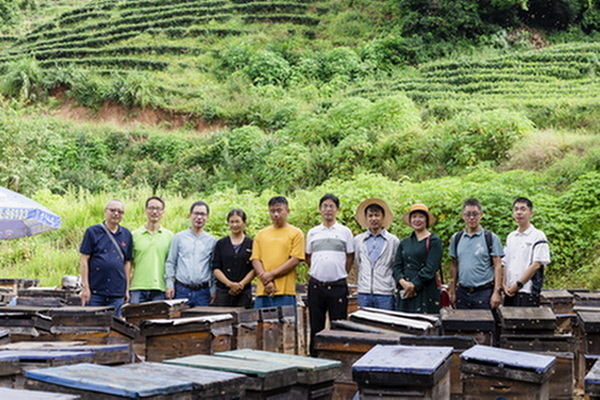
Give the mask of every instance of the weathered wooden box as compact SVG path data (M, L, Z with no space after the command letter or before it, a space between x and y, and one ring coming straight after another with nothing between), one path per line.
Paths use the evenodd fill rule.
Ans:
M425 399L450 399L450 384L449 371L452 360L452 347L446 347L412 346L394 345L377 345L352 365L353 380L359 385L360 399L377 399L387 397Z
M167 319L178 318L182 316L182 311L188 308L185 299L177 299L173 300L164 300L147 302L136 304L127 304L122 307L121 313L122 317L128 322L140 326L143 321L149 319Z
M259 309L249 309L233 307L228 307L198 306L182 311L182 317L193 317L220 314L230 314L233 318L232 323L233 333L231 345L231 349L240 349L244 348L253 349L257 349L257 331L259 316Z
M197 354L213 354L217 352L231 350L232 320L230 313L210 316L187 318L146 320L142 323L141 331L146 340L146 361L158 362L168 359Z
M340 330L361 332L382 334L386 334L390 335L399 336L415 337L415 335L408 334L399 332L393 330L382 328L372 325L360 323L348 320L336 320L330 322L330 328L334 330Z
M541 293L540 300L540 305L550 307L555 314L568 314L573 312L574 298L573 294L568 291L564 289L543 289Z
M0 308L0 327L9 330L14 341L29 340L35 339L43 332L48 330L50 325L50 318L44 315L48 308L24 306L6 306Z
M576 343L575 338L572 334L560 335L545 335L523 334L502 334L500 341L500 347L511 350L545 352L567 352L576 353Z
M449 309L445 308L440 311L442 329L443 335L454 336L468 336L473 338L477 344L484 345L492 345L494 341L494 337L496 330L495 320L491 310L477 310Z
M210 400L233 399L244 398L246 382L246 376L241 374L205 369L201 369L161 363L144 362L124 365L117 368L150 377L155 376L161 379L166 378L189 381L192 383L192 400Z
M80 395L83 399L98 400L111 400L129 398L151 400L192 400L193 384L189 381L153 375L147 375L125 369L89 364L77 364L68 366L27 371L26 376L26 389L43 390Z
M585 384L585 395L588 396L592 400L596 400L600 399L600 360L594 364L594 365L587 375L586 375L584 380Z
M450 368L450 397L459 399L462 398L462 384L460 368L460 356L462 352L472 347L476 344L474 339L469 336L462 337L460 336L415 336L411 337L400 337L400 344L404 345L423 346L435 346L450 347L454 349L452 355L453 361Z
M297 311L296 306L282 306L278 308L279 314L279 318L281 325L281 336L282 348L280 351L286 354L298 354L298 343L297 322L296 313Z
M600 307L600 292L575 292L574 294L575 304L579 306Z
M545 334L550 335L554 334L556 327L556 317L549 307L498 307L498 313L502 330L502 335L507 334Z
M133 362L133 356L131 346L126 344L102 345L87 345L83 342L56 342L18 342L5 345L0 347L0 356L6 351L19 352L39 351L42 352L82 352L91 353L92 357L91 362L103 365L117 365Z
M335 381L335 387L334 398L339 399L345 399L352 398L358 387L352 379L352 365L361 357L377 344L399 344L400 340L400 334L389 335L365 332L334 330L326 330L317 333L315 337L315 347L318 351L320 358L332 360L337 360L341 362L341 367L339 376Z
M587 311L577 312L578 318L578 324L582 331L584 344L584 350L586 354L600 354L600 313Z
M19 289L17 292L16 304L22 306L45 307L62 307L73 303L74 299L77 299L79 304L81 300L78 295L74 290L68 289L47 288L41 287L31 287L26 289Z
M244 374L246 377L246 398L267 399L269 398L294 399L291 392L291 388L297 381L297 369L291 366L286 366L275 363L244 359L232 359L224 357L203 355L196 355L176 359L166 360L167 364ZM231 359L231 363L226 361Z
M37 391L18 389L4 388L0 387L0 399L13 400L78 400L82 398L77 395L73 395L58 393L42 391Z
M575 370L575 355L571 352L559 352L545 351L538 354L552 356L556 358L554 367L554 371L549 380L549 400L572 400L574 396Z
M258 309L259 319L258 318L257 337L257 349L261 350L277 352L282 352L283 346L282 324L280 319L279 310L276 306L273 308L264 308Z
M462 353L460 367L463 374L463 399L468 400L495 400L499 397L504 397L516 400L544 400L549 399L549 380L554 370L555 357L530 353L477 345Z
M422 315L394 312L390 312L374 309L360 309L349 316L350 320L359 323L371 325L385 329L413 335L430 335L438 333L434 322L424 319Z
M339 375L341 365L341 361L320 359L300 356L246 349L220 353L215 354L219 356L254 360L296 367L297 371L297 384L293 386L292 391L298 398L309 399L327 399L331 398L334 389L333 384L334 379Z

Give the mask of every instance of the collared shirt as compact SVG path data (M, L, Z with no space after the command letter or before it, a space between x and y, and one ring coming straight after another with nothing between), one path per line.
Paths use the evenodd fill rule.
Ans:
M353 235L351 231L345 226L337 222L329 228L322 224L312 228L308 233L306 239L306 253L311 255L310 276L317 280L325 282L336 281L347 277L346 264L347 254L354 253Z
M471 235L465 230L457 246L455 246L456 234L451 237L449 252L450 257L457 259L458 263L458 283L463 286L468 287L476 287L484 285L494 281L494 270L491 257L497 256L502 258L504 254L503 248L497 235L492 232L492 248L491 255L489 254L483 227L479 230Z
M212 273L212 258L216 240L213 236L203 231L198 235L194 233L191 229L187 229L176 234L175 235L171 244L166 263L166 289L174 288L174 279L188 285L200 285L209 282L212 290L215 288L215 279Z
M162 227L152 234L145 226L142 226L132 232L133 240L133 272L129 290L156 290L165 291L165 264L174 234L168 229Z
M91 293L107 296L120 297L125 295L127 281L124 268L125 262L132 260L132 236L129 230L119 225L115 233L108 233L101 224L87 228L80 249L80 253L89 256L88 269L88 277ZM117 249L108 235L111 234L120 247L125 258L123 259L121 252Z
M516 283L527 269L533 262L539 262L544 265L550 264L550 255L548 243L540 243L533 247L537 243L541 241L547 241L546 236L543 232L531 225L528 229L522 233L517 230L508 234L505 250L505 255L502 262L505 267L506 286L511 286ZM532 286L532 282L530 279L518 292L531 293Z
M369 258L372 263L375 263L380 256L383 248L385 244L386 240L385 236L382 234L383 230L376 234L374 234L368 229L367 234L365 241L367 248Z

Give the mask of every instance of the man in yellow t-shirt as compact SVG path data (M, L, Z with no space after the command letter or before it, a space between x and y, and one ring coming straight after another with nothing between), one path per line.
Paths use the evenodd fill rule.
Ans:
M280 196L275 196L269 200L268 205L270 218L274 224L259 231L254 240L251 258L252 264L259 278L256 290L255 308L276 307L290 305L296 305L295 289L296 279L296 266L303 260L305 255L304 251L305 245L303 231L287 223L287 218L290 212L287 198Z

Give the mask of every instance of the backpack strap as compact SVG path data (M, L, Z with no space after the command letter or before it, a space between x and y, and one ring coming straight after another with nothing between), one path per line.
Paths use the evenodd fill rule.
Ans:
M493 246L492 239L492 233L489 231L484 229L484 234L489 256L490 257L490 261L493 267L492 247Z
M544 273L545 265L541 264L539 268L531 279L532 284L531 293L538 296L541 292L544 280ZM549 243L545 240L541 240L534 243L532 247L531 251L530 266L533 262L534 254L535 247L540 244Z

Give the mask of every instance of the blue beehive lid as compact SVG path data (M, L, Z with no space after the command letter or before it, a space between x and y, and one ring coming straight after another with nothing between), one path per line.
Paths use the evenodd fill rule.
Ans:
M359 385L363 384L389 386L433 386L447 372L450 365L453 348L449 347L388 345L377 345L352 365L353 378Z
M471 373L487 376L502 377L515 380L538 383L546 381L552 374L556 358L552 356L536 354L529 352L511 350L479 345L477 345L461 354L461 371Z
M94 392L135 399L159 395L167 395L182 392L191 391L193 387L191 381L175 379L171 377L149 376L132 371L93 364L82 363L74 365L27 371L25 376L28 378L55 385L78 389L84 391Z

